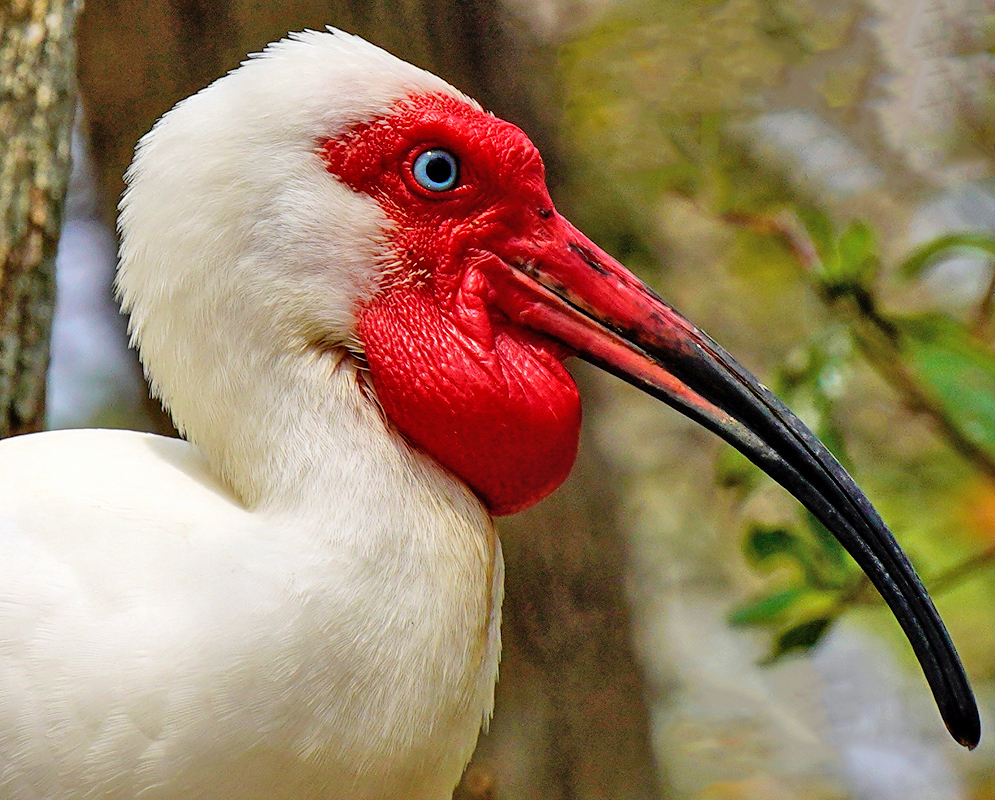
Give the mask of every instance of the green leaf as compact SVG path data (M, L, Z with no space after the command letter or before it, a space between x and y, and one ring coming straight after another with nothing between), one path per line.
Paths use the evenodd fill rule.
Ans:
M753 524L748 530L744 540L744 552L748 561L758 567L773 569L772 560L786 558L803 564L807 559L808 544L794 533L784 528L772 528Z
M783 615L802 598L805 592L802 588L792 587L745 601L730 612L729 623L734 626L763 625L774 621Z
M828 215L819 210L805 207L799 207L796 212L809 235L825 269L830 262L835 263L837 257L834 227Z
M770 653L765 660L767 664L772 663L792 652L810 650L819 642L833 621L833 617L822 616L802 622L788 628L780 633L775 640Z
M950 419L970 441L995 455L995 353L954 320L943 316L924 316L894 321L902 336L902 354L919 379L942 404Z
M835 274L826 274L826 278L835 282L842 282L866 286L876 278L879 262L876 237L871 227L865 222L857 221L850 224L838 240L837 245L838 257Z
M902 262L899 269L900 273L907 277L916 277L927 267L939 260L941 256L950 255L945 251L971 250L978 251L995 258L995 237L979 233L954 233L934 239L917 249Z
M852 221L841 234L837 235L832 221L825 213L811 209L799 209L797 213L814 245L820 260L820 269L816 278L823 284L830 287L868 286L876 277L880 263L876 236L872 228L863 221Z

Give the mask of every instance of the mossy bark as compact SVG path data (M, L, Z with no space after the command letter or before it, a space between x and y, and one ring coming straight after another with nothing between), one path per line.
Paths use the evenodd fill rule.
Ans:
M42 429L44 423L46 374L49 360L49 341L55 301L55 258L70 164L70 141L75 108L75 21L82 2L78 0L15 0L0 5L0 437Z

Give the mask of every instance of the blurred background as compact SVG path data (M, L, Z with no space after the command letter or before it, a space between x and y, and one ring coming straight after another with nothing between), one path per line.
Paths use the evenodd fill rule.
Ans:
M989 732L995 716L995 332L991 317L995 287L995 4L987 0L412 0L364 2L341 0L90 0L77 20L79 108L72 138L72 171L61 236L47 413L49 427L116 426L171 432L168 421L147 395L112 296L115 209L135 142L163 112L287 31L333 25L356 33L449 80L528 132L544 154L556 204L574 223L639 274L785 399L851 470L903 544L933 595L973 679ZM503 658L495 717L456 796L497 800L620 798L942 800L995 797L995 751L991 735L971 754L949 740L905 638L858 570L788 496L704 430L616 380L577 364L587 414L581 456L569 483L538 508L500 522L508 566Z

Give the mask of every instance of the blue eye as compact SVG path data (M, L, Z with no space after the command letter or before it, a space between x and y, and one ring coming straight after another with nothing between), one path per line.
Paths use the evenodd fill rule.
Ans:
M459 175L459 166L456 157L448 151L440 149L432 149L423 152L416 158L412 166L412 173L418 184L429 191L438 192L443 192L454 188L458 181Z

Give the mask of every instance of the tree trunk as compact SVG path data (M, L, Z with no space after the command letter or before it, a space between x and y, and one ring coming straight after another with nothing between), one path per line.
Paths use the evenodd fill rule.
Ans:
M75 108L75 54L74 31L81 0L15 0L0 6L0 176L0 437L38 430L44 425L45 383L49 357L49 339L55 299L55 257L70 164L70 140Z

